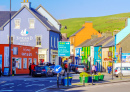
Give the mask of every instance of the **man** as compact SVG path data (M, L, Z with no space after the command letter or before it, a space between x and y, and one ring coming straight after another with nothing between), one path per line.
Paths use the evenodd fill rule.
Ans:
M94 64L93 63L92 70L92 75L94 73L95 74L96 73L96 69Z
M32 63L30 63L29 68L29 75L31 75L31 67Z
M33 63L31 66L31 75L33 73L33 69L34 70L36 65Z

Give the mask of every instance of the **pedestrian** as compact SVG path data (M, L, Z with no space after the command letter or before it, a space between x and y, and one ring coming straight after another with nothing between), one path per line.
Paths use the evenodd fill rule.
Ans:
M66 72L67 72L68 64L67 66L67 62L64 67Z
M107 68L108 70L109 75L111 72L111 67L109 65Z
M30 63L29 68L29 75L31 75L31 67L32 63Z
M1 78L1 73L2 71L0 66L0 68L0 76Z
M36 65L33 63L31 66L31 76L33 72L33 70L34 70Z
M55 62L53 62L54 67L55 66Z
M96 71L95 73L96 69L96 68L94 64L93 63L92 70L92 74L96 74Z

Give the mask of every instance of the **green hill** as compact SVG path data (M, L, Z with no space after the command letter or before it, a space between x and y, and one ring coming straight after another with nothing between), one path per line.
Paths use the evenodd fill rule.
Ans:
M58 21L62 24L61 33L67 33L67 35L68 37L74 33L82 27L82 26L85 22L86 21L92 21L93 23L94 30L95 28L96 30L101 32L105 32L109 30L109 31L120 30L124 28L125 26L125 21L129 16L130 18L130 13L121 13L123 14L118 14L106 16L96 17L91 17L79 18L75 18L60 20ZM67 29L63 29L65 28L66 25L67 27Z

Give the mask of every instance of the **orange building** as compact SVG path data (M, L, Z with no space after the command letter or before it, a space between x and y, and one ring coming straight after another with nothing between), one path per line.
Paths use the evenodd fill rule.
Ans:
M14 74L29 74L29 64L31 63L35 63L35 65L38 65L38 48L36 47L25 46L17 45L11 45L11 75L12 73L12 69L14 70ZM8 68L9 66L9 45L7 44L0 44L0 49L1 47L0 54L2 57L2 72L4 72L4 68Z
M85 22L85 23L82 28L70 36L69 41L70 39L70 44L74 46L72 47L74 47L72 51L73 51L75 57L75 47L76 47L88 39L91 39L91 36L94 35L98 35L98 37L101 37L101 34L93 28L93 23L91 22Z

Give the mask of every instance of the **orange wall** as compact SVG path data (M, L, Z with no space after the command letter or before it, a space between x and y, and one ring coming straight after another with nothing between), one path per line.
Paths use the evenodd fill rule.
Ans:
M18 55L13 55L13 51L11 51L11 68L12 66L12 57L15 58L21 58L21 69L16 68L16 74L28 74L29 72L28 65L29 67L29 58L32 58L32 62L33 62L35 57L37 60L37 65L38 63L38 55L37 56L36 51L38 53L38 49L36 46L35 48L27 46L13 45L11 45L11 49L13 49L13 47L18 47ZM2 54L2 73L4 70L4 47L6 46L10 46L7 44L4 44L0 45L0 54ZM27 58L27 69L23 69L23 58ZM22 53L32 53L32 56L22 56ZM28 49L31 51L29 52L30 51L25 51L22 49ZM12 72L12 67L11 69L11 74Z

